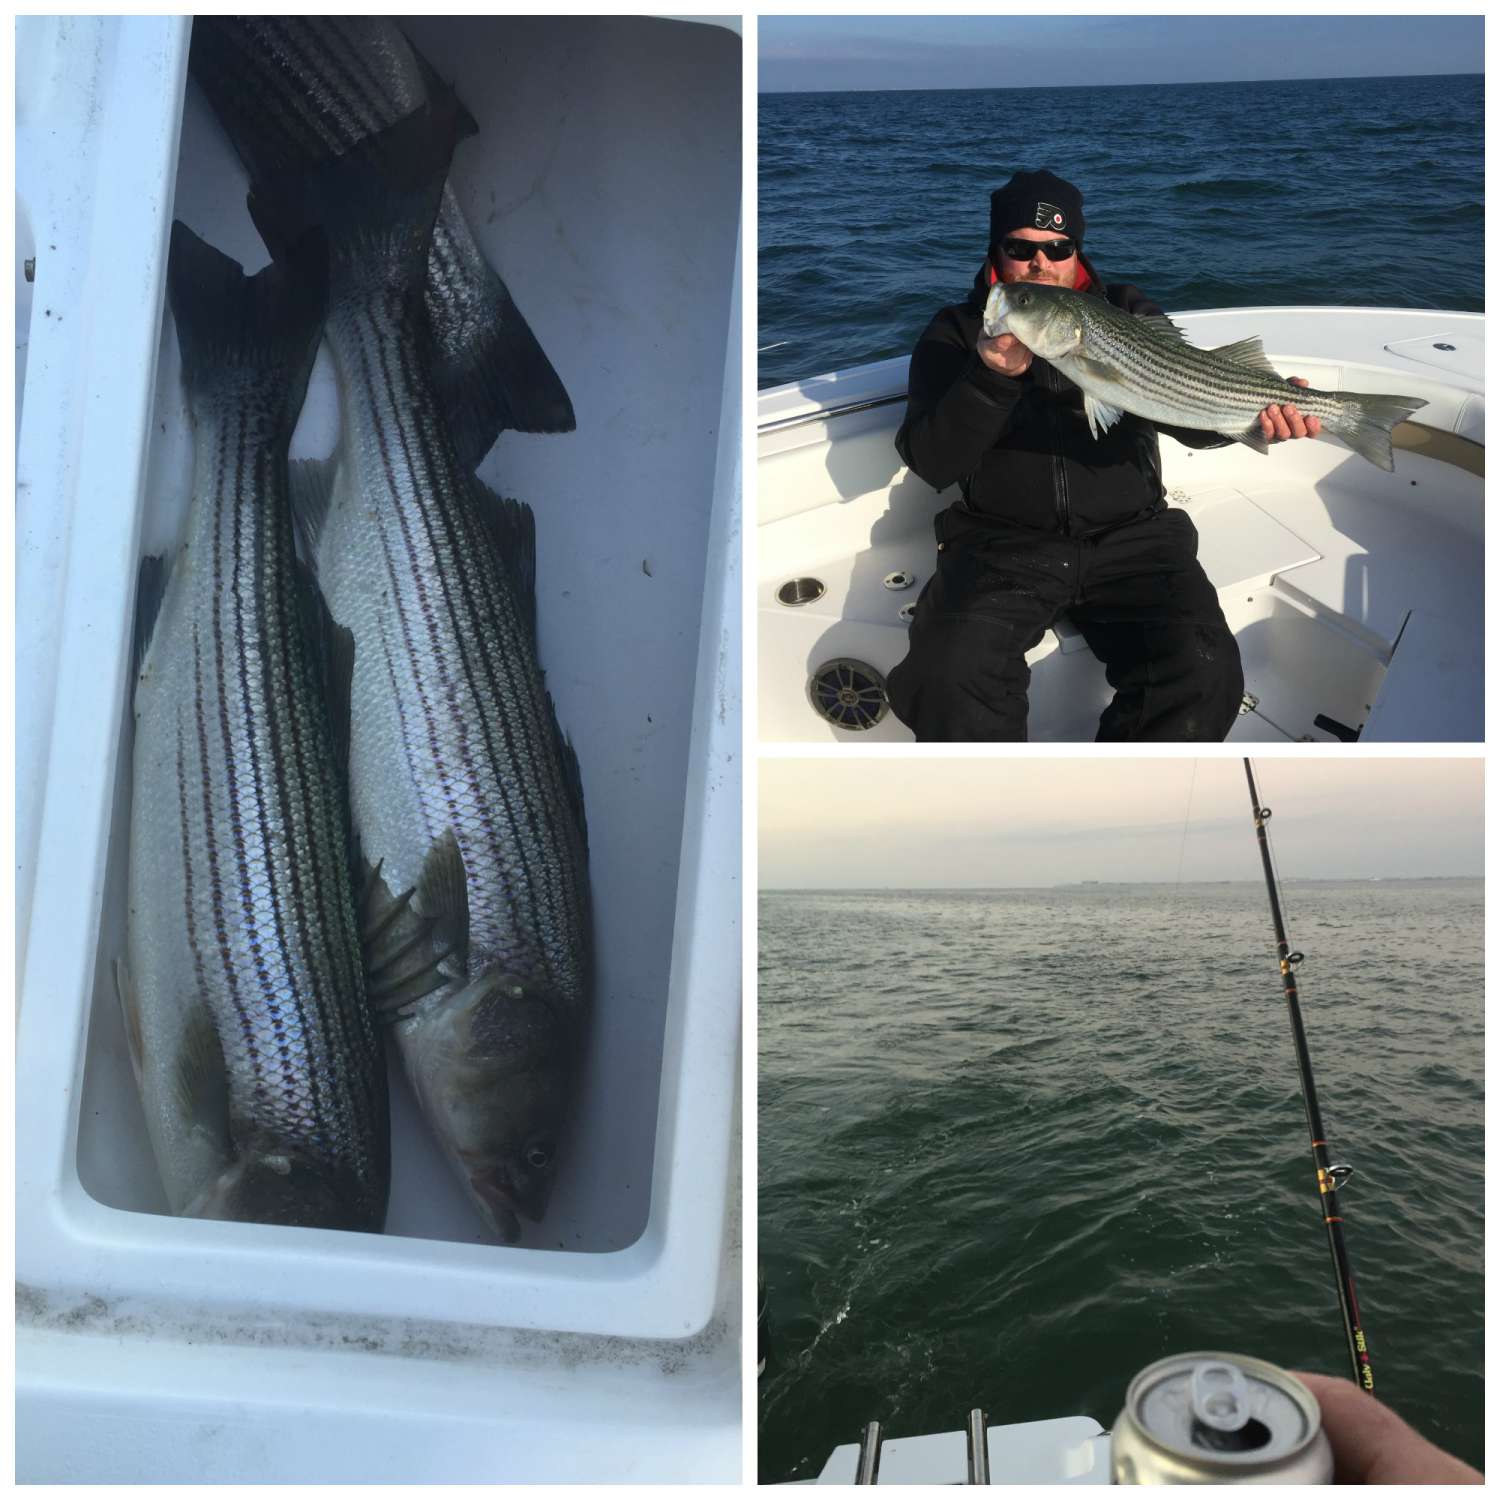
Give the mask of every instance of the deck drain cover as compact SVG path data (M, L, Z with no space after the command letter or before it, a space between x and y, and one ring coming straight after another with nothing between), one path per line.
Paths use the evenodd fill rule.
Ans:
M852 659L834 659L822 665L812 676L808 685L809 698L819 715L838 727L853 731L873 729L885 716L889 708L883 676L868 664Z

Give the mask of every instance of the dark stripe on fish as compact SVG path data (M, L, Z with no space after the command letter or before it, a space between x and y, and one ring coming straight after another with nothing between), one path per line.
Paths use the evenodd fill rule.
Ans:
M466 569L429 514L429 504L442 505L444 487L442 468L425 444L419 421L410 435L402 422L402 412L417 410L417 401L391 401L389 409L407 473L435 478L431 488L419 485L414 509L425 534L431 566L425 566L411 530L411 519L398 491L389 446L391 436L380 423L382 457L396 520L406 547L410 578L416 590L431 655L436 661L458 741L459 769L469 786L479 791L485 783L482 768L474 761L469 744L469 715L457 699L450 660L428 590L429 573L440 592L453 637L461 642L464 623L455 611L449 590L451 574L462 580ZM392 353L401 364L403 378L410 375L399 330L383 328L372 318L365 325L376 349L383 388L395 394L390 359ZM489 840L491 856L506 883L508 897L515 899L506 848L493 822L487 799L480 795L475 806ZM443 764L441 735L433 741L455 833L461 832L465 821L454 798L453 766ZM467 669L460 644L458 665L484 726L483 701ZM517 832L509 796L502 784L500 790L513 837ZM404 380L400 389L409 396L414 388ZM491 767L495 764L485 725ZM399 601L405 592L398 589L393 598ZM412 438L421 450L414 456Z

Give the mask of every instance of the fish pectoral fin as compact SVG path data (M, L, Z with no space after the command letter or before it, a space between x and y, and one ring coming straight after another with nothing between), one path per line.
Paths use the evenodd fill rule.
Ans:
M1121 408L1111 405L1085 392L1084 397L1084 411L1093 437L1097 440L1124 415Z
M367 999L374 1010L386 1019L447 982L439 967L443 957L435 937L435 922L412 907L417 887L393 895L383 877L383 861L372 867L361 857L360 937Z
M469 933L467 874L456 838L450 829L432 845L416 885L400 894L391 894L378 865L372 867L362 860L364 873L360 924L367 997L373 1008L388 1019L448 982L452 971L466 968Z
M229 1129L229 1099L227 1069L216 1026L206 1005L199 1003L186 1014L175 1060L172 1084L174 1100L182 1117L227 1137Z
M430 849L417 885L417 900L423 912L433 921L438 939L460 964L466 966L469 940L468 877L461 850L451 828Z
M336 470L336 459L292 461L288 466L290 503L299 550L305 562L315 573L318 543L330 509Z
M167 589L171 571L165 557L160 555L149 555L140 559L133 632L132 678L138 678L144 665Z
M1249 427L1241 432L1226 432L1222 434L1251 448L1263 455L1269 454L1269 444L1263 433L1257 416Z
M1268 374L1279 379L1279 375L1266 356L1260 336L1254 336L1210 351L1219 358L1263 374Z
M392 895L382 877L383 860L372 867L361 856L357 856L357 866L360 873L359 884L361 892L360 915L360 942L367 950L382 940L384 933L405 911L415 893L414 886L398 896Z

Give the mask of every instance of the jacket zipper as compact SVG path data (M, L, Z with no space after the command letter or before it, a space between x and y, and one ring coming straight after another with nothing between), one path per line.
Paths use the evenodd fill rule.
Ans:
M1066 537L1070 534L1070 511L1063 453L1063 436L1057 404L1053 402L1050 416L1055 438L1054 453L1055 502L1061 534ZM1053 383L1054 371L1047 365L1046 370L1046 384L1049 391L1055 393L1061 388Z

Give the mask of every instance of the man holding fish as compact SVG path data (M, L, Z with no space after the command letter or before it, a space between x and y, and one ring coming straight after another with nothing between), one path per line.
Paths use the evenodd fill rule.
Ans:
M1068 614L1105 666L1115 697L1100 719L1099 740L1222 740L1235 720L1244 686L1238 653L1213 587L1197 561L1197 534L1188 515L1165 505L1157 438L1160 429L1192 448L1220 446L1231 439L1219 418L1186 426L1126 411L1115 389L1081 387L1082 339L1046 332L1034 314L1049 295L1069 310L1082 302L1181 339L1135 285L1104 285L1080 248L1085 226L1080 192L1046 171L1019 173L992 195L989 255L966 302L939 311L917 345L911 364L907 414L895 442L907 466L938 490L957 482L963 497L936 518L939 563L914 612L908 655L889 675L892 710L924 741L1022 740L1026 737L1028 652L1061 614ZM1322 423L1286 401L1259 401L1232 419L1233 437L1253 445L1318 435ZM1262 361L1265 382L1279 383L1251 340L1238 356ZM1025 309L1013 304L1022 289L1034 292ZM1017 337L1017 323L1031 331L1032 346Z

